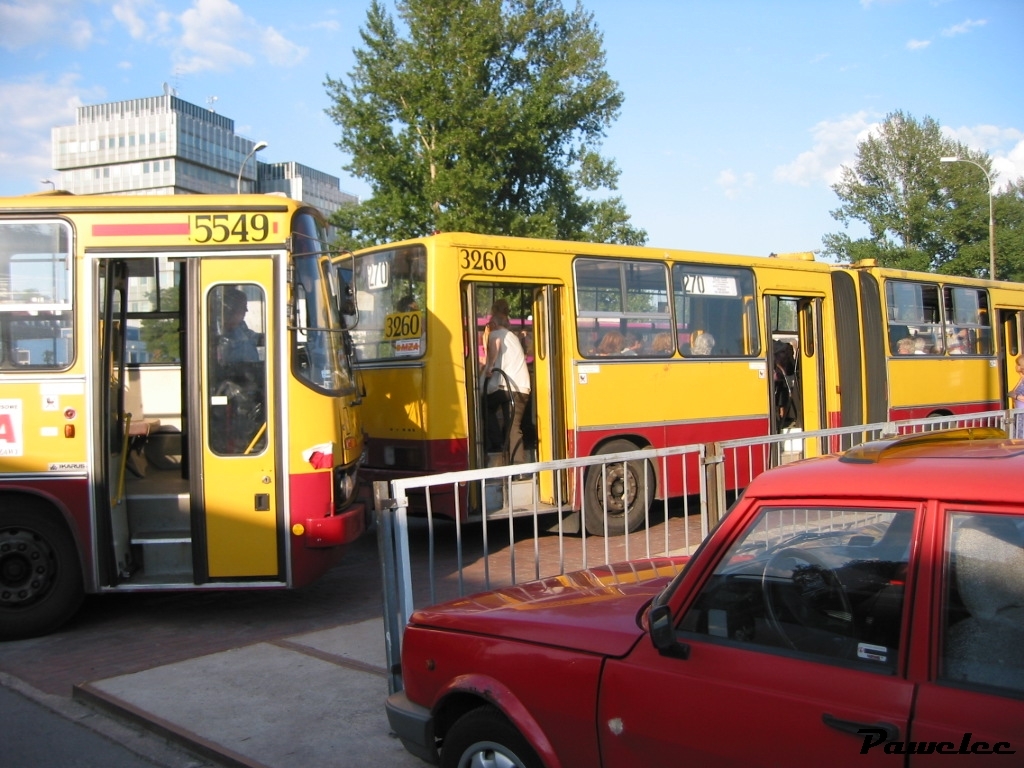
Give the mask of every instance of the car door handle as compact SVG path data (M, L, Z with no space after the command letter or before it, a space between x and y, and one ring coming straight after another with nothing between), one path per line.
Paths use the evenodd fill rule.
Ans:
M861 737L863 731L873 731L877 733L884 733L884 741L899 741L899 730L898 726L886 722L867 723L842 719L825 712L821 717L825 725L842 732Z

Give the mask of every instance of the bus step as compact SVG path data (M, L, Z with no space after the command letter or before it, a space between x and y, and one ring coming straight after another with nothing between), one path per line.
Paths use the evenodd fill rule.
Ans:
M190 496L186 493L170 493L160 494L153 493L149 494L128 496L127 503L129 526L132 531L140 530L164 532L182 530L188 531L190 527Z
M181 573L192 573L192 551L190 531L152 530L145 532L137 532L132 535L131 542L137 554L141 551L141 574L147 577Z

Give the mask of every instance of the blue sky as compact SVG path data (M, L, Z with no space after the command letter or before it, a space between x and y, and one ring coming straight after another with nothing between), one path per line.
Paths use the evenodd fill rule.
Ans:
M831 188L842 165L853 163L857 144L893 110L937 120L949 135L993 157L998 183L1024 176L1024 101L1019 80L1024 67L1024 3L1019 0L633 0L581 0L604 37L608 71L626 96L621 115L609 131L602 150L622 170L618 189L636 225L647 230L650 245L761 255L820 248L822 235L842 228L829 214L839 203ZM307 0L302 3L208 0L0 0L0 195L22 194L46 188L39 180L51 177L50 128L74 123L76 106L159 95L167 82L180 97L233 118L238 134L269 142L262 161L296 161L341 177L341 189L365 197L369 186L344 172L345 158L337 148L338 129L323 112L328 105L323 79L348 76L368 5L367 0Z

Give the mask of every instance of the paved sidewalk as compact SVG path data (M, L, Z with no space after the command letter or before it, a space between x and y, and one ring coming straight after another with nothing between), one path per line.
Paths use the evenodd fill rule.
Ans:
M383 706L387 688L381 620L365 621L225 651L117 677L75 685L74 698L142 723L147 730L156 732L226 766L249 766L255 768L357 768L382 766L421 767L426 764L410 755L390 732Z

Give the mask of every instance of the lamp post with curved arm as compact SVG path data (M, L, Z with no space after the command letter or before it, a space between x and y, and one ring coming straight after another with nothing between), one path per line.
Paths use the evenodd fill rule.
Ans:
M267 141L261 141L256 143L252 149L245 158L240 168L237 180L236 192L241 195L242 176L248 160L256 153L262 150L268 146Z
M990 260L990 279L996 280L995 255L995 233L993 199L993 191L991 177L988 171L979 163L969 159L952 156L949 157L941 157L940 161L944 163L957 162L962 162L971 164L979 168L984 174L988 184L989 208L989 228Z

